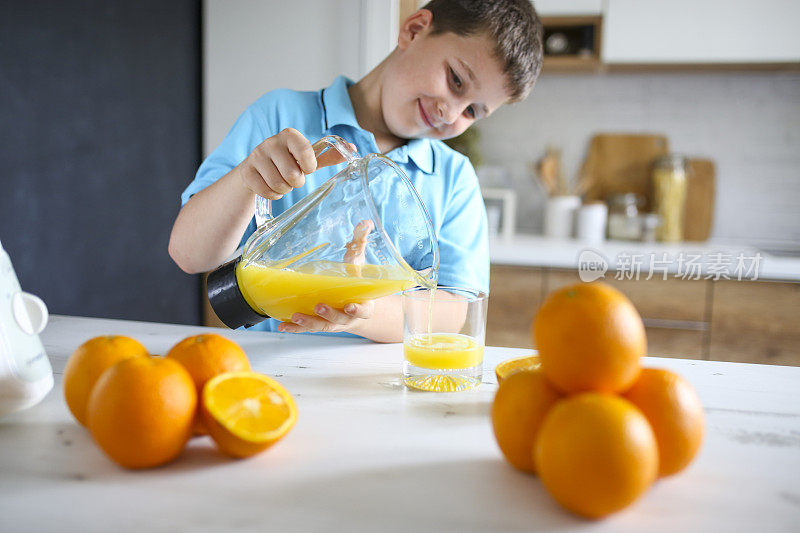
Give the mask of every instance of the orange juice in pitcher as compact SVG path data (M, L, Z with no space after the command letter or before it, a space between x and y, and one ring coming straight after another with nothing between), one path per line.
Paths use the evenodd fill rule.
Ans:
M343 309L348 303L358 303L399 292L416 285L416 281L409 271L399 266L358 265L328 261L314 261L305 263L295 269L281 269L258 263L237 266L237 276L244 298L253 309L259 310L265 315L284 321L290 321L295 312L314 316L314 307L321 302L337 309Z

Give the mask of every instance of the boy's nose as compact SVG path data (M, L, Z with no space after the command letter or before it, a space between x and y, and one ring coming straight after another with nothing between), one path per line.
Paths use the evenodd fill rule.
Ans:
M439 117L440 121L445 125L450 125L454 123L459 116L460 112L457 105L449 105L443 102L439 102L437 106L437 110Z

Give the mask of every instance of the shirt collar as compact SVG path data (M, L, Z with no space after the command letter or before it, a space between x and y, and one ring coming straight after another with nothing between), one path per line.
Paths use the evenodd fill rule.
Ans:
M418 168L427 174L433 174L435 170L435 158L433 150L433 145L430 139L424 138L410 140L406 145L409 158L413 161Z
M360 129L355 117L355 114L347 88L354 83L344 76L338 76L330 86L322 90L321 95L323 110L323 122L322 126L323 130L328 131L336 125L348 125Z
M335 125L346 125L363 131L357 122L347 88L355 82L344 76L338 76L331 85L321 91L321 99L323 108L322 125L323 130L329 132ZM406 144L392 151L388 155L397 162L407 162L410 158L418 168L429 175L435 172L435 158L431 141L425 137L419 139L412 139Z

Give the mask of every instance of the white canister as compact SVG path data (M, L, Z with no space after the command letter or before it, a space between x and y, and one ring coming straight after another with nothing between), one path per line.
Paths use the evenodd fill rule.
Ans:
M22 291L8 255L0 244L0 416L35 405L50 391L54 382L51 365L38 335L46 326L48 315L47 308L42 300L35 296Z
M573 234L573 227L575 212L580 207L581 201L578 196L568 195L556 196L548 198L545 208L544 225L544 235L553 238L570 238Z
M601 202L596 202L583 205L577 210L575 220L575 235L577 239L585 242L596 243L602 242L605 236L608 211L607 206Z

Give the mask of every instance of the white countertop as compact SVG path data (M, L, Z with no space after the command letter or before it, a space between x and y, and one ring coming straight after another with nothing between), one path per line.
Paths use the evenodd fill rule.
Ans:
M757 270L757 279L800 281L800 257L775 256L754 247L725 243L648 243L629 241L604 241L600 243L588 243L573 239L556 239L535 235L518 234L507 240L500 237L490 239L490 259L493 264L571 269L578 269L580 256L585 250L595 251L606 261L610 271L623 270L630 275L638 269L645 277L652 271L659 277L664 270L672 274L686 274L686 279L695 279L696 273L703 279L752 279Z
M800 368L653 358L645 364L674 369L695 385L707 412L707 437L699 456L686 472L659 482L633 507L600 522L588 522L561 510L547 494L537 478L517 472L503 461L492 434L488 414L496 387L492 369L500 360L529 353L523 349L487 348L485 383L472 392L444 394L409 392L400 383L401 347L340 338L216 330L242 344L255 370L277 377L295 396L299 410L298 423L286 438L265 453L246 460L231 460L217 453L208 437L196 438L176 461L158 469L128 472L109 461L71 417L62 398L61 376L67 356L82 342L98 334L126 334L141 340L152 353L165 353L177 340L210 328L54 316L42 337L56 373L56 386L42 404L0 420L0 531L348 531L594 531L623 532L798 531L800 510Z

